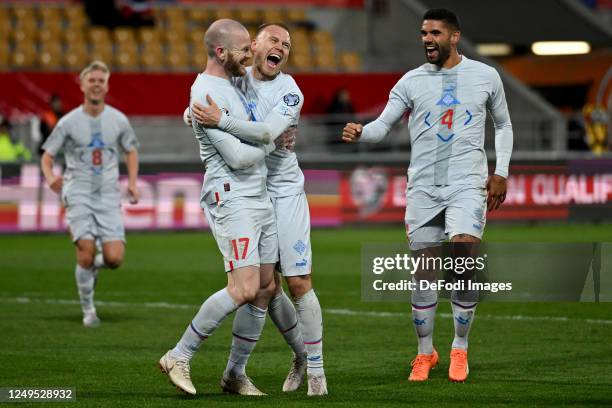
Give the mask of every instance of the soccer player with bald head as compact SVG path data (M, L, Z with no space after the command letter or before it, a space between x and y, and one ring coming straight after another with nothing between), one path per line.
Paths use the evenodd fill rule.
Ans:
M177 344L160 359L159 366L169 377L171 382L184 392L192 395L197 394L190 377L190 360L206 338L210 336L227 316L244 304L250 319L241 319L233 328L242 334L238 348L239 358L248 357L262 331L269 302L274 293L274 266L278 259L278 245L274 211L266 189L266 175L265 156L275 149L274 144L246 144L222 130L205 127L194 121L193 128L199 144L201 158L206 168L201 198L201 203L224 261L228 285L206 299ZM191 88L191 103L206 104L206 95L210 95L225 112L245 121L250 117L243 98L229 79L247 74L245 65L251 56L250 37L244 26L234 20L220 19L211 24L204 37L208 58L206 68L197 78ZM245 375L222 378L222 387L228 391L261 395Z
M275 276L277 289L267 312L294 352L294 359L289 373L282 387L283 391L296 391L301 384L306 370L308 379L308 395L327 395L327 384L323 366L322 337L322 317L320 304L312 286L311 274L312 258L309 209L304 190L304 177L293 149L295 142L295 132L303 102L303 95L293 78L281 71L288 59L291 48L291 40L288 28L280 23L262 24L252 42L253 66L248 68L245 77L234 77L234 85L245 94L250 111L250 121L243 121L233 115L223 115L210 98L211 106L206 107L196 104L192 105L192 113L197 120L205 125L218 127L244 140L259 143L275 138L282 132L289 128L282 136L284 147L276 150L265 159L268 170L267 189L274 206L279 240L279 262ZM282 289L280 274L284 276L296 307ZM226 372L245 368L234 364L235 356L231 355ZM243 311L239 310L236 320L240 318Z

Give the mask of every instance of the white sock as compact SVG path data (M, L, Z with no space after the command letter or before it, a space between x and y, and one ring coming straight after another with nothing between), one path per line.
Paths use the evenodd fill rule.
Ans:
M318 376L324 374L323 363L323 343L322 339L323 325L321 308L317 297L313 288L300 298L296 299L296 306L298 321L298 325L303 336L307 355L307 371L309 376Z
M433 354L433 335L435 316L437 308L437 302L432 304L425 302L415 302L413 299L412 308L412 312L413 322L417 336L418 344L418 354Z
M454 300L451 303L453 314L453 318L455 333L454 339L452 344L452 348L456 348L464 350L468 350L468 337L470 329L474 319L474 316L477 303L471 302L465 302Z
M226 377L235 378L247 375L245 369L248 359L259 339L262 331L265 324L266 310L250 304L246 304L238 309L234 319L232 332L233 336L232 341L231 351L224 375Z
M190 360L198 349L203 341L214 332L214 331L229 314L236 310L237 306L234 302L227 289L225 288L208 297L196 315L171 353L174 357L186 359Z
M98 252L95 257L94 260L94 267L97 269L107 268L107 265L105 264L103 254L100 252Z
M94 268L84 268L77 264L75 270L75 275L81 306L83 313L95 313L95 309L93 300L94 296L95 277Z
M281 291L282 292L273 298L269 305L268 312L272 320L284 338L287 343L292 349L296 356L302 356L306 359L306 350L301 332L298 326L297 313L294 305L285 292Z

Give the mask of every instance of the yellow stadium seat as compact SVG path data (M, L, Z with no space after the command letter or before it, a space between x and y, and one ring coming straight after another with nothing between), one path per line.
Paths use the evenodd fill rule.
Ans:
M10 33L14 42L17 44L32 44L35 40L35 31L27 31L19 29L16 29Z
M165 56L166 65L169 69L176 70L185 70L189 68L188 53L187 47L183 42L178 44L174 44L169 47Z
M191 62L192 68L193 68L199 72L204 70L205 69L208 57L207 54L203 48L201 49L191 53L191 58L192 56Z
M261 24L261 17L258 9L247 7L236 10L236 19L243 24L253 24L257 25Z
M60 8L55 6L46 6L40 5L38 9L38 15L41 20L62 20L62 14Z
M159 30L155 28L149 27L143 27L139 29L138 36L139 39L142 44L157 43L161 41L161 35Z
M103 27L91 27L88 32L88 36L89 40L92 44L105 43L110 43L110 34L108 29Z
M133 28L123 27L118 27L113 30L113 39L116 44L135 43L135 37Z
M291 67L297 70L302 71L308 70L312 69L312 60L311 56L309 52L292 52L290 55L289 62Z
M336 67L336 62L334 54L329 52L317 52L314 57L314 61L317 68L321 70L334 70Z
M206 25L211 18L211 14L209 9L207 9L200 7L192 7L189 11L188 17L190 21L199 25L202 26Z
M185 31L175 30L164 30L165 42L173 44L177 43L181 43L185 42L185 38L186 34Z
M166 20L186 20L185 11L183 8L168 6L165 10L165 16Z
M36 52L34 47L30 44L31 45L19 46L13 51L11 60L11 64L16 68L20 69L33 68L35 63Z
M164 51L162 45L158 42L154 43L153 42L144 44L140 54L140 63L143 68L148 71L161 71L164 67L163 59Z
M121 70L133 70L139 67L138 55L138 51L135 43L125 43L120 45L115 53L114 58L115 56L114 63L117 68Z
M108 43L98 43L93 45L89 54L89 60L99 60L103 61L108 62L112 61L113 53L112 46Z
M17 20L26 19L35 19L35 10L33 5L29 4L15 4L12 9L13 15Z
M62 32L64 42L69 45L75 43L85 43L85 39L84 32L83 30L75 29L67 29Z
M298 8L289 8L286 12L286 18L288 22L293 23L297 23L307 21L307 15L306 10Z
M345 71L354 72L360 71L362 66L362 62L359 53L355 52L343 51L345 52L340 53L339 58L340 65Z
M38 65L40 69L47 70L56 70L62 68L63 57L63 52L62 48L59 43L48 43L41 47L41 50L37 53L38 59Z
M64 60L63 62L66 68L73 71L77 71L87 64L89 58L87 53L87 49L84 42L74 43L69 45L64 53Z
M205 30L203 29L197 29L193 30L190 30L188 33L191 43L195 46L202 46L204 43L204 38Z
M64 15L67 20L87 20L87 17L84 9L83 6L77 5L70 5L64 7Z
M229 8L223 7L219 7L217 8L212 10L211 13L213 17L212 19L215 20L225 18L230 19L234 19L236 18L235 14L235 10Z
M279 9L270 8L266 8L261 11L262 15L262 23L283 23L286 19L285 13Z

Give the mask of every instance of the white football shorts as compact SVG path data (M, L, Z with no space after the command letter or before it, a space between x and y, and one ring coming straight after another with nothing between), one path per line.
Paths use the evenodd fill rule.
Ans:
M119 203L113 207L108 207L103 210L93 210L89 205L78 203L66 206L66 219L73 242L80 240L94 240L98 238L103 242L117 241L118 240L125 242L125 233L121 209Z
M478 238L482 238L486 221L486 188L463 185L453 185L451 186L415 186L407 189L407 204L405 218L406 230L410 245L410 249L417 250L432 246L432 244L440 243L459 234L467 234Z
M305 193L283 197L272 197L271 199L275 210L279 245L280 270L284 276L296 276L307 275L311 273L312 259L312 253L310 241L310 221L309 208Z
M259 266L263 264L275 264L278 260L278 239L273 207L267 194L260 197L236 197L229 200L205 206L205 213L214 237L224 260L225 271L229 272L235 269L248 266Z

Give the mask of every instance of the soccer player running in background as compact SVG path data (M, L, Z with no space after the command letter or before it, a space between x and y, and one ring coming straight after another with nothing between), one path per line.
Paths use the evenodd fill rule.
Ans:
M53 191L59 194L66 209L67 222L72 239L76 246L77 263L75 273L83 316L83 324L87 327L97 327L100 323L94 304L94 289L99 269L105 267L117 269L123 261L125 246L125 235L121 211L121 196L118 182L120 153L124 152L128 173L128 190L131 204L138 203L139 193L137 186L138 164L138 142L126 116L121 112L105 103L105 97L108 92L110 71L102 61L93 61L80 74L80 88L84 95L84 103L62 117L42 147L41 169L47 182ZM53 169L54 158L61 149L65 153L66 169L63 176L54 174ZM102 241L102 251L96 255L96 240Z
M233 328L243 334L240 350L241 355L248 355L258 340L264 325L268 304L274 293L274 266L278 259L278 242L273 208L265 187L267 173L264 157L275 148L274 144L252 145L242 143L232 135L218 129L206 128L194 121L193 129L199 143L200 155L206 169L202 190L201 203L218 246L222 253L228 285L207 298L175 347L162 356L159 363L161 369L178 388L191 395L197 394L190 377L190 361L204 340L211 335L226 317L242 305L246 305L245 312L250 318L240 320ZM191 88L191 104L197 101L204 104L208 93L225 111L247 121L248 116L242 96L232 84L229 78L246 75L245 64L251 57L249 33L244 26L234 20L222 19L210 24L204 38L208 59L205 71L198 76ZM232 376L224 376L221 384L224 390L255 395L262 395L243 372Z
M385 109L375 121L366 125L348 123L343 130L343 139L347 142L378 142L384 138L405 112L410 112L409 129L412 148L407 187L407 205L405 221L411 250L432 255L432 249L449 237L452 245L478 247L486 221L486 210L495 210L504 202L506 194L506 182L513 141L513 132L500 76L494 68L460 55L457 50L460 34L460 26L455 13L444 9L427 10L423 18L421 33L427 63L405 74L392 89ZM412 314L418 341L418 355L412 364L411 381L424 381L438 361L438 355L433 346L433 331L438 293L434 290L414 290L412 294ZM452 292L451 299L455 332L450 358L449 379L458 382L465 381L468 375L467 349L469 332L477 305L478 293L467 290ZM488 177L487 157L484 148L486 113L488 109L493 119L495 128L496 167L493 175ZM430 280L427 271L417 271L417 276Z
M312 256L310 241L310 220L308 204L304 190L304 177L293 149L295 142L295 132L303 102L303 95L292 77L280 71L288 59L291 46L289 29L282 24L274 23L260 26L252 43L253 66L247 69L247 76L234 78L234 84L246 94L252 122L242 121L231 115L223 115L211 99L209 108L194 103L192 112L196 119L205 125L216 126L244 140L262 143L268 136L274 138L291 126L291 130L283 134L283 143L290 144L285 148L277 149L266 158L268 172L267 189L274 206L278 232L280 261L275 275L277 291L268 308L271 318L295 353L290 371L283 385L283 391L296 391L302 383L306 366L308 379L308 395L327 395L327 385L323 365L322 340L322 316L320 304L312 286L311 274ZM244 372L244 365L235 365L238 336L235 336L227 371L240 369ZM285 278L296 308L283 290L280 280L281 273ZM241 309L234 320L249 316ZM191 120L186 109L187 121Z

